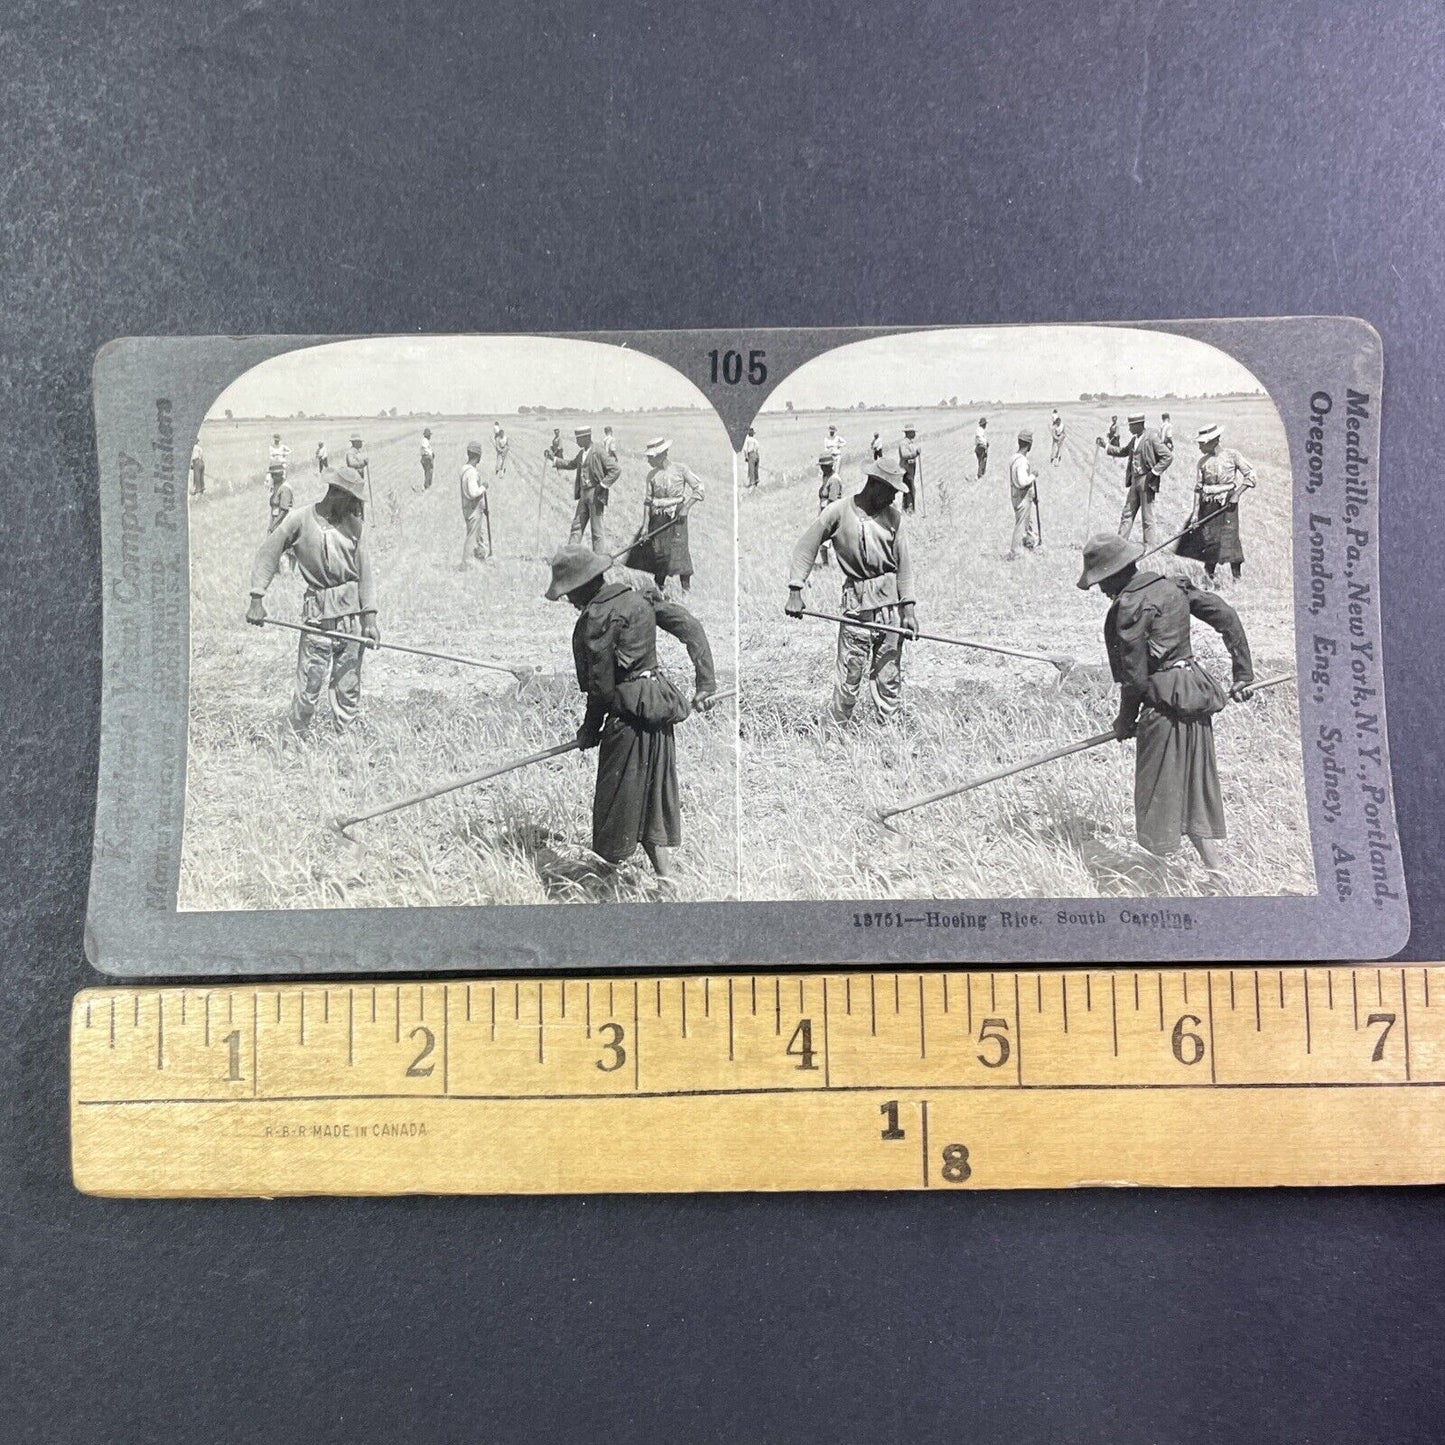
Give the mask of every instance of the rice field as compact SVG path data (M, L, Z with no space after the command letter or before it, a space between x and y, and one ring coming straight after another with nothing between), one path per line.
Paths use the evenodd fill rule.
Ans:
M1117 708L1101 637L1107 598L1075 589L1086 534L1116 527L1123 498L1122 462L1101 454L1090 486L1095 437L1139 403L1060 405L1067 431L1062 459L1049 464L1048 406L991 409L988 474L977 479L972 438L978 415L956 408L910 410L924 454L924 509L909 520L921 629L1076 657L1080 664L1060 687L1050 666L925 642L905 649L905 711L887 727L871 719L866 694L849 729L837 735L822 726L831 687L836 629L823 621L783 619L789 553L817 510L815 460L831 420L850 443L843 468L846 493L858 489L873 430L892 448L900 438L904 412L764 413L756 423L762 461L760 485L739 497L739 638L743 672L740 779L744 799L743 894L756 899L1187 896L1202 892L1205 876L1189 846L1163 861L1137 847L1132 832L1133 745L1112 743L904 817L896 834L868 821L871 812L1108 729ZM1153 425L1162 405L1173 412L1177 459L1164 478L1158 510L1166 536L1187 520L1195 477L1196 428L1214 421L1255 467L1259 485L1242 503L1246 563L1242 585L1224 591L1246 624L1258 678L1294 670L1290 472L1283 428L1266 397L1238 397L1218 402L1143 401ZM1315 893L1294 687L1286 686L1227 709L1214 723L1230 836L1226 849L1229 891L1243 896ZM1013 522L1007 474L1017 432L1032 427L1045 547L1006 562ZM837 612L841 577L836 567L814 570L806 605ZM1227 654L1217 634L1195 622L1195 652L1227 684ZM1202 568L1179 558L1155 558L1152 564L1202 577Z
M191 589L190 724L180 908L194 910L513 904L651 899L655 884L642 853L613 876L601 875L588 847L595 754L572 753L361 826L365 861L341 844L329 821L571 739L584 711L571 660L572 607L542 599L550 573L543 558L565 541L573 507L570 473L542 472L541 455L555 425L570 443L572 417L500 417L513 443L507 472L492 477L491 417L206 421L206 495L190 505ZM363 664L363 714L355 729L337 736L323 709L299 750L284 749L297 636L244 624L251 561L267 527L266 450L275 429L292 448L292 482L299 507L325 492L311 456L322 438L339 465L355 423L370 454L374 496L367 518L383 639L543 670L524 690L507 676L390 652L370 653ZM609 536L620 547L641 521L646 440L663 430L674 439L673 457L701 476L709 493L689 523L697 575L687 603L709 632L722 688L735 681L732 461L720 422L700 411L606 417L617 433L623 472L609 509ZM736 738L733 705L728 703L677 728L685 839L677 859L680 901L725 898L737 893ZM496 556L483 567L457 572L464 537L457 477L470 439L483 442ZM267 594L269 615L298 619L301 584L283 572ZM678 681L691 683L690 663L680 644L662 634L659 658ZM431 425L437 458L433 488L423 493L418 455L422 425Z

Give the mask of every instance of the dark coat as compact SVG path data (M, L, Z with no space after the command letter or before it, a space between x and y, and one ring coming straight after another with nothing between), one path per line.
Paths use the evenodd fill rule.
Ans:
M1190 619L1196 616L1221 634L1231 655L1234 685L1253 681L1252 659L1244 629L1234 609L1214 594L1200 591L1187 580L1145 571L1132 578L1110 608L1103 628L1112 674L1121 687L1120 720L1137 728L1134 798L1136 836L1143 847L1163 856L1179 846L1182 837L1224 838L1224 808L1215 755L1211 713L1224 704L1217 686L1194 660L1190 636Z
M559 470L571 470L574 475L574 500L581 498L584 487L606 491L620 478L620 464L603 449L595 444L584 451L580 449L569 459L554 461L554 467Z
M711 691L716 681L708 639L700 623L684 608L663 598L655 589L643 593L616 582L604 585L580 615L573 632L573 652L579 686L588 696L583 729L599 739L598 770L592 809L593 851L611 862L622 862L641 844L677 847L682 837L680 793L676 776L674 722L687 714L687 702L657 670L656 637L658 626L682 640L692 658L698 690Z

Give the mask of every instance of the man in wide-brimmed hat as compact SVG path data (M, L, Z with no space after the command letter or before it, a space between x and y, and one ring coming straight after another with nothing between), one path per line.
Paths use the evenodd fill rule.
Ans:
M572 471L574 478L574 498L576 506L569 534L569 545L578 543L589 528L593 550L605 554L608 550L605 534L605 512L611 487L620 477L620 465L601 448L594 446L590 425L575 428L574 434L577 450L571 458L553 460L554 469Z
M1180 538L1176 554L1203 563L1208 582L1213 583L1219 563L1229 563L1233 582L1241 581L1244 556L1240 531L1238 504L1244 493L1257 484L1253 468L1237 450L1221 446L1221 431L1215 424L1200 429L1196 437L1200 453L1191 522L1197 524Z
M917 635L911 558L898 501L905 487L900 469L887 458L869 463L866 482L858 493L828 505L798 541L791 558L786 615L797 620L804 614L803 589L822 545L830 542L844 576L840 609L848 617L898 628L911 635ZM831 716L836 723L847 723L853 715L865 673L880 720L896 717L902 701L902 636L846 624L839 626Z
M592 812L592 850L615 866L643 847L660 881L671 886L674 877L673 852L682 843L682 815L676 767L675 724L706 708L716 686L710 643L700 622L679 603L668 601L654 588L644 592L606 578L610 558L586 547L568 544L553 556L547 600L567 599L579 612L571 643L578 684L588 700L577 738L583 749L600 748ZM656 645L659 626L685 645L694 667L694 687L690 703L659 668Z
M1154 540L1154 503L1158 493L1163 472L1173 463L1173 451L1166 447L1159 431L1146 428L1146 417L1142 411L1128 415L1129 437L1121 442L1109 441L1106 448L1109 457L1127 457L1124 477L1126 496L1118 530L1120 536L1127 538L1131 533L1136 515L1140 517L1145 549L1151 548ZM1096 438L1096 445L1105 445L1103 438Z
M465 571L473 562L484 563L490 554L487 532L489 521L489 506L487 488L481 468L482 445L478 440L467 444L467 459L459 474L460 501L465 527L463 550L457 571Z
M1014 515L1014 525L1007 560L1011 562L1017 560L1020 547L1032 551L1039 545L1035 527L1037 474L1030 465L1030 456L1033 440L1032 429L1024 428L1017 435L1017 451L1011 461L1009 471L1011 502Z
M1100 533L1086 543L1079 589L1097 586L1112 600L1103 630L1113 678L1122 691L1114 729L1119 739L1137 738L1134 799L1138 843L1155 854L1168 855L1187 835L1209 873L1211 889L1222 886L1220 842L1227 834L1215 754L1212 715L1226 705L1223 691L1194 658L1190 634L1191 616L1220 632L1232 659L1231 698L1247 699L1254 676L1248 641L1239 617L1220 597L1198 590L1188 580L1137 569L1145 548L1116 534Z
M683 592L690 591L694 567L690 549L689 515L694 506L704 501L704 483L687 467L670 461L671 438L656 437L647 444L645 453L650 465L644 488L643 516L635 544L629 550L627 565L651 574L659 590L664 587L669 576L678 576Z
M314 505L293 509L267 537L255 556L246 621L260 627L266 619L264 596L285 555L291 556L305 585L301 622L329 636L300 635L290 723L297 733L305 733L328 686L333 722L339 731L354 722L360 707L362 650L366 643L380 641L374 585L364 538L364 479L353 468L343 467L328 475L327 494Z

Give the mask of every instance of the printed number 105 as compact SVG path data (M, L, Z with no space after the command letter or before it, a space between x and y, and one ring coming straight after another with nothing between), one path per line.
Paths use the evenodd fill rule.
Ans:
M744 375L744 359L741 353L735 350L720 351L715 349L708 353L710 364L710 380L714 385L720 380L728 385L740 385ZM763 349L753 349L748 352L746 363L746 377L749 384L756 386L765 383L768 374Z

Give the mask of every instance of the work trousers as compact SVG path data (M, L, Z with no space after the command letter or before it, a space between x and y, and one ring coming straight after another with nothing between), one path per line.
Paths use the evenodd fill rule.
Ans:
M1050 463L1056 463L1061 460L1063 448L1063 436L1051 437L1051 446Z
M361 694L362 647L355 639L360 636L360 620L354 616L308 624L334 632L336 636L324 638L305 632L299 638L294 694L289 716L290 725L300 734L308 730L323 694L329 690L333 721L338 731L348 727L358 716Z
M470 510L464 510L466 530L460 566L464 569L472 560L485 561L489 555L487 540L487 505L484 497L470 504Z
M1144 547L1153 546L1155 532L1154 513L1155 490L1148 479L1132 482L1127 492L1118 530L1120 536L1127 538L1131 533L1136 515L1141 519Z
M577 501L569 535L569 544L575 545L580 543L590 524L591 545L593 551L604 555L608 554L604 526L604 517L608 494L605 488L584 486Z
M748 487L756 487L759 483L759 457L755 455L747 458Z
M986 473L988 458L988 447L975 447L975 452L977 463L977 478L983 478Z
M1010 548L1010 554L1016 554L1021 546L1031 550L1038 544L1035 529L1034 490L1033 485L1021 487L1011 484L1011 497L1014 514L1014 525Z
M844 624L839 629L831 710L835 721L845 723L852 717L865 676L880 719L886 721L895 716L901 707L903 638L893 633L884 633ZM896 627L900 625L900 609L895 605L860 614L861 619Z
M430 489L433 480L434 458L425 456L420 459L423 473L423 490Z

